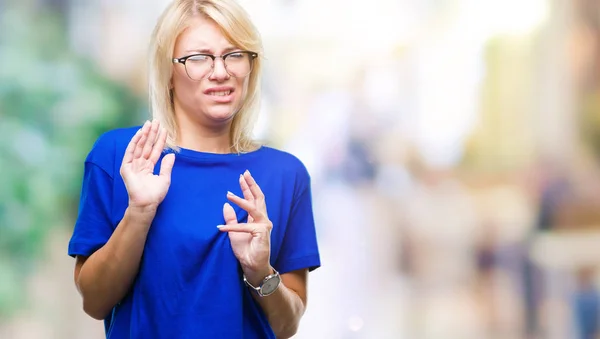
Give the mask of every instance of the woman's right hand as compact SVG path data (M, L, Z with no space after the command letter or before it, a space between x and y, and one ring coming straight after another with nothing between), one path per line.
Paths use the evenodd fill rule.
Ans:
M164 156L162 160L159 175L154 175L154 168L163 150L167 137L167 133L166 129L160 127L160 123L155 119L151 124L148 120L134 136L130 142L125 152L120 170L121 177L123 178L129 197L129 207L146 209L147 208L156 208L164 199L168 191L171 180L171 173L175 158L175 155L171 153Z

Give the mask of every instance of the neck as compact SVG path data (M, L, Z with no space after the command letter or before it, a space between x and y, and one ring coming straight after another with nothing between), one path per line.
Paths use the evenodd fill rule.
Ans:
M177 145L183 148L189 149L200 152L224 154L231 153L230 137L231 121L226 122L221 126L206 126L199 122L192 119L186 114L177 114L176 112L175 117L178 128L177 133Z

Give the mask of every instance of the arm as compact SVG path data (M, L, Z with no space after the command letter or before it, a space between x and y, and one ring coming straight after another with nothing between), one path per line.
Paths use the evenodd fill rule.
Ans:
M223 212L226 224L217 226L221 231L228 232L232 244L232 248L241 265L248 282L254 286L259 286L265 277L273 273L270 263L270 234L273 226L272 222L268 219L264 195L248 171L239 178L244 198L239 197L228 191L227 198L248 212L248 223L239 224L234 210L229 204L225 204ZM265 313L274 332L278 338L289 338L295 334L305 310L307 301L306 290L308 269L299 269L282 274L280 286L273 294L263 297L257 295L253 296Z
M156 120L151 125L148 121L135 135L130 142L124 154L120 170L129 198L129 204L123 218L106 243L99 249L90 255L84 252L78 253L74 275L75 284L83 299L83 308L86 313L98 320L104 319L115 305L127 294L138 272L147 235L159 204L163 201L170 185L171 172L174 162L174 155L170 154L163 157L159 176L153 173L166 141L167 133L165 129L159 129L159 124ZM95 214L83 220L95 220Z
M300 320L303 315L306 308L307 301L306 288L307 284L308 270L304 269L281 274L281 283L277 290L272 294L265 297L261 297L252 291L253 296L265 313L272 328L277 338L283 339L291 337L296 334ZM265 275L258 275L258 278L247 276L251 284L255 286L259 285L263 278L274 272L270 268Z
M102 320L109 314L111 310L128 292L137 274L147 234L155 212L151 209L146 210L135 208L128 208L122 220L109 240L105 245L89 257L79 256L77 258L74 276L76 286L83 299L83 308L86 313L95 319Z

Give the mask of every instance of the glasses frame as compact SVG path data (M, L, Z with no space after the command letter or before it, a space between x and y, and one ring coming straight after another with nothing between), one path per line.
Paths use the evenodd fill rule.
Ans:
M240 77L241 78L248 76L252 72L254 59L258 58L258 53L250 51L240 50L242 51L234 51L226 53L222 55L216 55L204 53L197 53L189 55L179 58L173 58L171 62L176 63L184 65L187 77L194 81L199 81L205 79L211 75L214 71L214 67L216 59L220 58L223 62L224 67L228 75L232 77L238 78L238 77L230 73L226 65L226 58L231 55L235 54L244 53L250 56L251 67L249 72L245 75ZM211 70L205 75L200 79L197 80L191 77L187 69L186 63L188 59L197 56L203 56L208 57L212 59L212 63Z

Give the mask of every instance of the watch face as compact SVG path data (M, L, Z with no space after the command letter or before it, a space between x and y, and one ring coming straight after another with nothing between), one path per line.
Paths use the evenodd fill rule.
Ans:
M279 275L275 275L270 278L264 282L261 288L261 293L266 296L267 295L272 294L277 288L280 282L280 277Z

